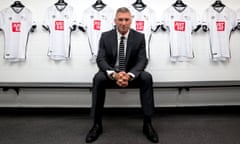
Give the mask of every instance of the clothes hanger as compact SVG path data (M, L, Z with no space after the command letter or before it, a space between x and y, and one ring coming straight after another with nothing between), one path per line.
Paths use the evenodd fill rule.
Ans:
M132 4L134 8L136 8L138 10L143 10L146 6L147 5L143 3L142 0L136 0L136 2Z
M212 5L212 7L217 8L221 7L225 7L225 6L222 2L221 0L216 0Z
M182 0L178 0L172 5L175 7L186 7L187 5L185 3L184 4Z
M175 9L176 10L179 12L183 12L187 6L185 3L184 4L182 0L178 0L172 5Z
M57 0L59 1L55 3L55 5L58 11L63 11L66 7L68 4L68 3L63 0Z
M220 1L222 0L216 0L212 5L213 9L216 11L220 13L225 7L225 5Z
M67 4L68 3L63 0L59 0L59 1L55 3L55 5L62 6L66 6Z
M103 3L102 0L98 0L91 6L98 11L102 10L102 9L107 5Z
M25 6L20 2L22 1L16 1L11 5L12 9L14 7L20 8L23 8Z
M19 13L23 10L25 6L20 2L22 1L16 1L10 6L15 13Z
M54 4L57 5L66 6L68 4L63 0L60 0Z

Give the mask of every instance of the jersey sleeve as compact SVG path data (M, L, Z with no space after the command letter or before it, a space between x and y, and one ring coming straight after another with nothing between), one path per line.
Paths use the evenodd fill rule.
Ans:
M71 11L71 28L72 28L77 25L77 18L74 8L72 6Z
M37 25L36 21L32 13L33 12L29 10L29 24L28 24L31 30L32 27L36 27Z
M202 15L202 20L201 24L204 25L208 26L208 17L207 19L208 15L207 12L208 14L208 10L205 10Z
M32 26L37 26L37 23L36 18L33 17L32 22Z
M115 24L114 20L115 16L114 14L114 10L112 8L111 13L111 19L112 29L114 29Z
M156 15L155 11L151 9L150 14L150 18L151 30L153 30L153 31L157 28Z
M240 10L239 8L236 12L236 23L240 23Z
M160 21L159 23L156 18L156 14L155 11L152 11L151 14L151 27L154 32L156 30L158 25L160 25Z
M4 29L3 28L3 23L4 25L3 19L2 12L0 12L0 30Z
M87 14L86 9L83 13L79 23L80 28L81 26L86 32L87 28Z
M230 18L231 16L231 22L232 28L236 27L237 26L237 22L236 19L237 15L235 11L232 11Z
M169 14L168 10L165 10L163 13L161 22L165 29L169 29L169 24L170 26L169 22L169 18L167 17L169 17L168 12Z
M42 25L47 28L49 29L49 24L50 26L49 21L50 23L49 15L49 11L48 8L45 12Z
M192 28L193 30L196 29L200 24L201 26L201 22L200 17L198 13L195 13L197 12L193 10L192 13Z
M3 30L4 30L6 26L6 22L5 17L6 10L5 9L1 11L0 12L0 29Z

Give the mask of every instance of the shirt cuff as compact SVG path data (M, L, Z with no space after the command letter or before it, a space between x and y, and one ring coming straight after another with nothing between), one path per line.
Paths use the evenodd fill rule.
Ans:
M135 77L135 75L133 73L129 72L128 73L130 76L130 81L134 79Z
M114 80L113 75L113 73L116 71L110 70L105 71L107 72L108 77L112 80Z

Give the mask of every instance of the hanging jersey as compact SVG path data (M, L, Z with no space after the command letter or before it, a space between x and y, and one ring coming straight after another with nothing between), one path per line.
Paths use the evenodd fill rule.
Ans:
M32 13L29 9L25 7L21 8L14 8L8 7L10 8L6 8L0 12L0 21L1 19L0 25L0 29L3 31L5 39L4 41L5 45L4 50L4 59L8 60L9 61L22 61L26 60L26 53L29 34L29 33L33 25L35 25L35 24L32 19Z
M139 32L144 33L146 42L146 50L147 58L150 58L150 42L153 29L154 31L157 28L156 15L154 10L153 10L149 7L148 6L144 8L144 9L140 11L135 8L131 5L129 8L130 11L132 16L132 21L131 28Z
M168 29L169 33L170 45L170 57L171 61L185 61L190 60L194 58L194 55L192 45L192 31L197 28L198 25L200 25L200 21L197 14L196 13L192 8L188 6L181 10L176 10L178 9L172 6L171 7L165 10L163 14L163 22L164 26Z
M113 29L114 12L113 9L108 6L105 6L102 10L98 11L91 6L92 7L87 8L83 13L82 19L80 23L80 26L86 31L88 38L90 48L92 56L96 56L98 52L99 40L101 36L102 32L104 32Z
M207 26L209 28L210 48L210 53L212 60L217 61L222 60L220 61L225 61L230 59L231 55L230 54L229 42L230 38L230 34L232 30L236 25L236 15L234 11L227 7L225 7L222 9L216 10L212 7L208 7L210 8L206 9L203 15L203 19L202 24Z
M77 25L76 18L73 7L69 5L64 6L66 7L61 7L54 5L52 5L47 9L43 23L43 26L47 28L50 32L50 39L48 53L49 58L53 60L66 60L70 58L71 56L71 30L75 24L76 25Z

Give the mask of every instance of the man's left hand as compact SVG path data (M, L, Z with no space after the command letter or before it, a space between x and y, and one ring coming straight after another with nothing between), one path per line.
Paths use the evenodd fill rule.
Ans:
M130 79L130 77L126 72L122 71L116 74L116 84L121 87L127 87L128 86L128 82Z

